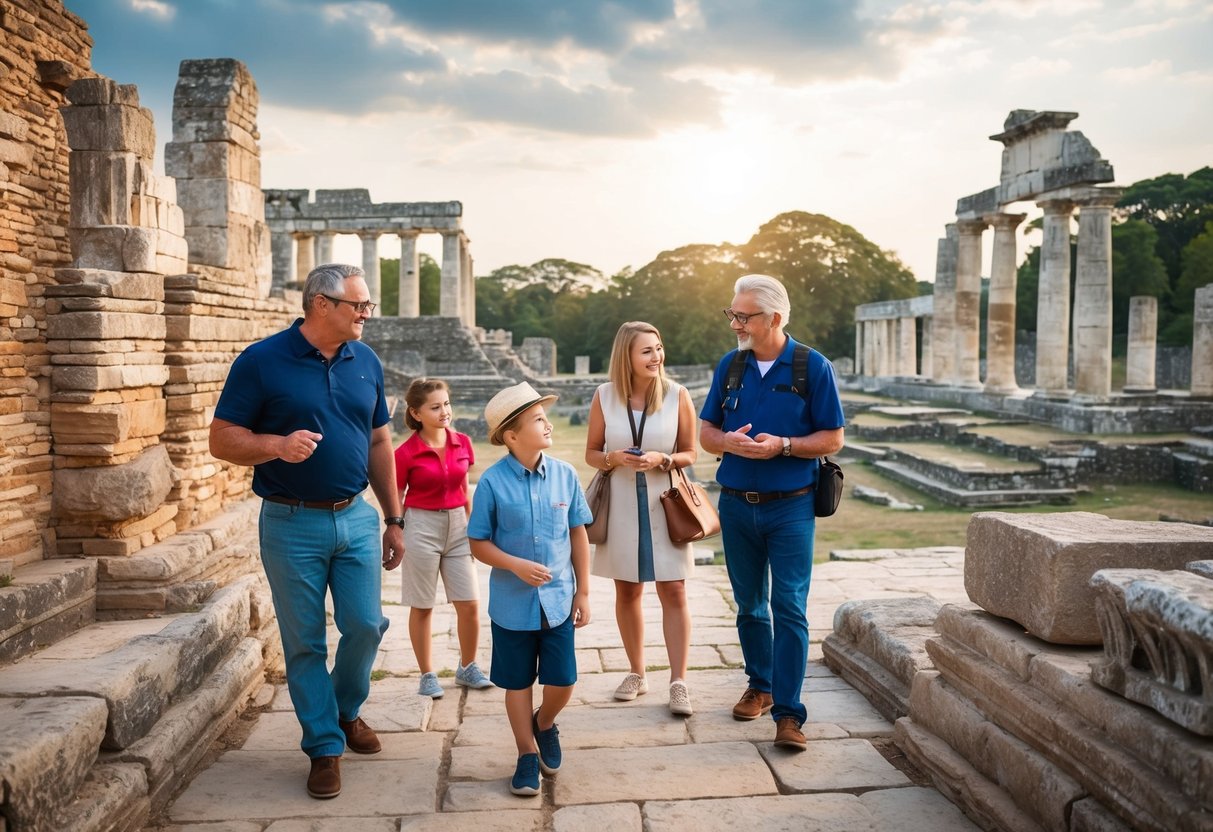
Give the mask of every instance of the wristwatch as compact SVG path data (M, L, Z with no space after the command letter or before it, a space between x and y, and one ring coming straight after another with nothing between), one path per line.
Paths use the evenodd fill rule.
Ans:
M396 525L403 529L404 523L404 516L390 516L384 518L385 525Z
M786 457L790 457L792 454L791 438L786 436L782 438L782 456Z

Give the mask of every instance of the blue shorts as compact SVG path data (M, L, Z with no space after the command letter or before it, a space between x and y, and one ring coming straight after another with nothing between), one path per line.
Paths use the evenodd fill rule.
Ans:
M530 688L538 678L539 684L565 687L574 685L577 679L573 618L570 614L563 623L553 628L520 631L507 629L491 621L492 647L490 679L497 687L508 690L520 690Z

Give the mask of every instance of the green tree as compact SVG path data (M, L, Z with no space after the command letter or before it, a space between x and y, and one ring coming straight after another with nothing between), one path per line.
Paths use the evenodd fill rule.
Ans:
M1129 219L1112 227L1113 309L1113 332L1127 334L1130 298L1134 296L1145 295L1159 298L1160 308L1169 298L1172 291L1164 263L1157 253L1157 233L1154 227L1140 219Z
M1174 296L1174 307L1177 314L1164 331L1162 340L1172 344L1187 345L1192 344L1195 290L1213 283L1213 220L1206 224L1203 232L1191 240L1184 248L1181 258L1182 270Z
M399 314L399 259L380 258L380 314L386 316L394 316Z
M429 254L419 253L419 311L421 315L436 316L440 314L441 277L441 267Z

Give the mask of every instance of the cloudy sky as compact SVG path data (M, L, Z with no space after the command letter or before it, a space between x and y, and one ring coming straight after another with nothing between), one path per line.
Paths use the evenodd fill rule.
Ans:
M1114 166L1119 183L1213 164L1213 9L1208 0L941 0L934 2L807 0L65 0L91 26L96 71L140 88L142 102L154 110L161 145L170 139L171 96L180 59L230 56L248 64L259 87L264 186L280 188L368 187L375 201L461 201L478 273L555 256L589 264L607 273L644 265L664 249L691 243L743 242L766 220L789 209L829 214L896 254L922 279L933 279L936 240L954 215L956 198L997 184L1001 145L990 141L1011 109L1058 109L1081 113L1074 123ZM358 263L356 237L336 250ZM422 238L422 250L440 254L440 238ZM398 244L384 239L380 254L398 257Z

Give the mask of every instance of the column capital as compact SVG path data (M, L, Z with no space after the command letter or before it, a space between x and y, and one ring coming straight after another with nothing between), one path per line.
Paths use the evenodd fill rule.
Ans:
M397 236L403 239L406 238L417 238L421 235L421 230L414 229L412 230L404 230L395 232Z
M1090 196L1076 201L1076 204L1080 211L1092 208L1110 210L1119 200L1123 193L1123 189L1119 188L1111 188L1107 189L1102 189Z
M1066 199L1051 199L1037 202L1046 215L1061 216L1061 215L1068 216L1072 214L1075 204L1072 200Z
M1027 217L1026 213L997 213L988 215L983 218L995 229L1008 230L1013 230L1019 226Z
M967 218L965 219L958 219L955 224L958 232L962 235L979 235L987 228L989 224L985 218Z
M360 239L365 241L369 239L377 239L381 236L383 232L376 230L364 230L366 229L355 232Z

